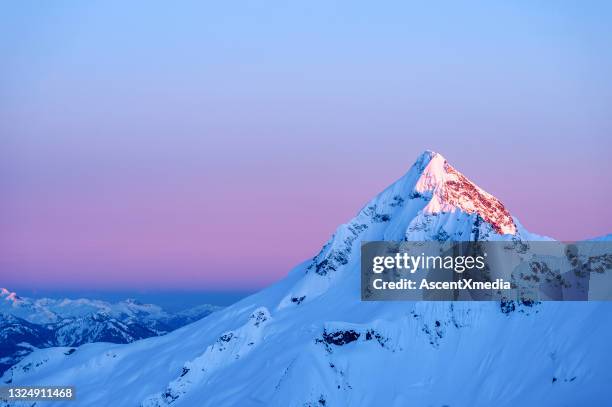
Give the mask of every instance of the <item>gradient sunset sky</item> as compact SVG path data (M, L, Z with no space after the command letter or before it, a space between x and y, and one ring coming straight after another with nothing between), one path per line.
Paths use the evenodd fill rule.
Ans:
M610 165L612 139L612 2L519 1L479 2L307 2L243 1L199 2L17 1L3 4L0 21L0 285L15 289L255 289L283 277L293 265L314 255L339 224L348 220L373 196L406 172L423 149L436 150L476 183L502 200L530 231L569 241L612 233Z

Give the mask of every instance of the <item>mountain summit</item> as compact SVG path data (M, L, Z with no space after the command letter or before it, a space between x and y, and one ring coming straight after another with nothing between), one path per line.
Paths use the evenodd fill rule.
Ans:
M450 212L456 209L460 209L467 213L477 213L485 221L492 225L498 234L516 234L517 230L511 215L500 201L477 186L451 165L447 161L441 154L426 150L417 160L416 165L422 174L416 183L414 191L428 196L429 202L423 210L427 213Z
M363 241L391 240L395 241L536 240L543 239L526 231L498 200L472 183L436 153L425 152L405 175L367 203L354 218L339 227L317 255L295 267L283 280L209 317L161 337L151 338L125 345L87 344L70 353L68 348L54 348L35 351L4 374L1 381L18 385L47 384L76 386L77 394L76 406L101 405L155 407L178 406L444 406L512 406L604 405L601 392L612 380L612 352L607 351L612 337L612 307L607 302L583 303L501 304L497 302L360 302L360 246Z
M358 280L359 274L357 257L361 241L387 240L392 241L467 241L490 240L535 240L548 239L528 232L514 219L499 200L477 186L447 162L441 154L428 150L420 155L407 173L368 202L350 222L340 225L332 237L306 267L307 275L295 284L281 303L281 307L290 306L297 301L309 301L324 293L335 285L350 290L356 282L350 283L340 282L346 279Z

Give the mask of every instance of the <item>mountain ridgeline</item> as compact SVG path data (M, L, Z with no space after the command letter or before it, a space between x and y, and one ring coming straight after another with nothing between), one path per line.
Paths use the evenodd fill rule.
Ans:
M0 288L0 374L38 348L45 348L57 346L74 347L93 342L128 343L145 338L162 335L207 316L219 308L211 305L203 305L176 313L169 313L152 304L143 304L134 300L128 300L112 304L104 301L81 299L76 300L66 299L59 300L50 298L34 299L22 297L4 288Z

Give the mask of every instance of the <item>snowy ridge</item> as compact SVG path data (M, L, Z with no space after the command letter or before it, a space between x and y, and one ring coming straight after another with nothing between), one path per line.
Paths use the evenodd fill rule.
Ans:
M160 337L149 338L125 345L89 344L76 349L54 348L34 352L4 374L1 381L19 384L71 384L80 390L75 405L150 406L374 406L433 406L474 407L485 406L512 407L516 406L609 405L608 396L601 391L612 381L610 343L612 339L612 305L605 302L584 303L458 302L360 302L359 245L363 240L536 240L539 236L530 234L493 198L459 176L434 153L423 153L407 174L370 201L353 219L341 226L315 257L295 267L283 280L209 317ZM439 163L427 169L434 157Z
M165 392L151 396L142 403L142 407L160 407L173 404L182 396L188 392L190 388L200 383L215 370L240 359L245 356L255 348L261 340L263 335L263 328L269 323L270 313L264 306L255 310L249 317L248 321L241 328L223 333L212 345L208 346L205 352L193 360L186 362L180 376L169 384Z
M592 241L611 241L612 239L612 234L608 234L606 235L597 237L589 239L587 240Z

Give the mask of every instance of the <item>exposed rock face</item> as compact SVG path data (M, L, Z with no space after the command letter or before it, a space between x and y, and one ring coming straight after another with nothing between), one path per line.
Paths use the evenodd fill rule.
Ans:
M429 160L415 186L415 191L429 198L429 202L424 209L424 213L433 213L448 212L459 209L469 214L476 213L486 222L490 224L498 234L516 234L517 228L510 214L504 206L498 199L481 189L446 161L444 157L437 153L427 152L423 154L429 156Z

